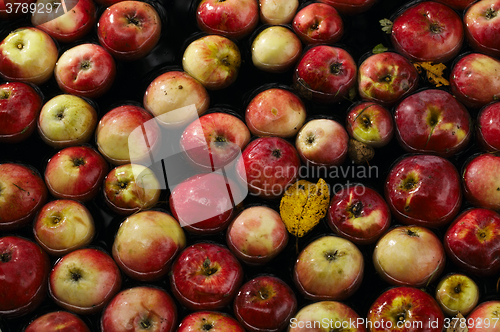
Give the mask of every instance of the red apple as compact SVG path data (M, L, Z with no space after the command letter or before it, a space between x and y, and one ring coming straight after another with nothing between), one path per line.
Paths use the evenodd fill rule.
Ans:
M500 8L500 1L496 0L484 0L482 1L478 1L469 6L464 14L463 20L465 27L465 32L469 45L479 52L487 54L496 57L500 56L500 18L498 15Z
M270 88L258 93L255 97L253 97L247 106L245 113L245 121L251 133L257 136L276 136L284 138L290 138L295 136L301 128L306 119L307 113L305 105L297 95L290 91L282 88Z
M160 39L162 26L160 16L154 7L145 1L120 1L106 8L99 19L97 31L99 42L107 51L117 59L128 61L137 60L146 56L157 44Z
M309 45L322 44L327 44L332 45L339 41L344 36L344 23L338 11L332 6L325 3L311 3L298 11L293 18L292 26L294 31L302 42Z
M384 188L385 198L393 215L399 222L409 225L417 225L427 227L440 227L449 224L459 212L462 200L462 193L459 174L454 165L449 161L439 156L425 155L410 155L402 158L393 166L388 175Z
M192 245L183 250L172 265L170 276L170 283L173 294L181 304L189 310L219 310L230 304L233 300L243 281L243 270L239 262L227 248L219 244L203 242Z
M493 152L500 151L500 102L495 102L488 105L481 109L477 117L477 127L476 134L477 141L482 149L488 152Z
M356 63L350 54L344 49L337 47L325 45L319 45L308 49L299 61L294 72L293 80L294 86L303 97L314 102L330 104L340 101L349 94L350 90L356 87L357 67Z
M500 301L496 300L492 300L483 302L476 307L467 317L467 323L459 322L467 327L469 332L477 332L481 331L486 332L497 332L500 327L499 319L500 319L499 311L500 313Z
M350 107L346 119L346 129L350 136L359 141L375 148L382 147L386 145L393 139L394 129L393 115L383 106L379 104L371 102L359 102Z
M0 122L2 125L0 128L0 142L5 143L17 143L25 140L32 135L36 127L36 120L42 107L42 98L39 92L29 85L21 82L0 83Z
M297 299L292 289L283 281L276 277L267 275L254 278L245 283L240 289L234 300L234 314L238 320L248 332L275 332L284 331L289 324L291 319L297 310Z
M407 97L397 105L394 111L394 117L396 129L396 136L400 144L406 151L411 152L435 154L444 157L450 157L465 149L472 137L472 124L470 115L467 109L449 93L443 90L435 89L428 89L416 93Z
M479 276L489 276L496 275L500 270L500 215L496 212L492 210L481 208L471 208L461 213L449 227L444 237L444 247L448 256L455 265L469 272Z
M257 0L203 0L198 3L196 14L196 21L199 28L208 34L218 34L233 39L241 39L251 33L259 23L259 6Z
M340 13L347 15L351 15L349 16L360 14L369 10L378 0L319 0L319 1L330 5L336 8Z
M26 225L32 221L35 215L46 202L48 194L47 188L43 180L39 174L33 167L15 163L5 163L0 165L0 230L9 230L18 229Z
M469 202L475 206L496 210L500 210L500 175L498 172L500 165L500 156L484 153L473 157L466 164L462 175L465 198Z
M209 330L211 332L246 332L237 320L225 313L214 311L196 311L184 317L179 326L177 332L205 332Z
M159 288L148 286L138 286L121 291L115 296L106 307L101 316L101 330L104 332L131 332L145 330L152 332L173 332L177 326L177 309L175 303L167 292Z
M475 281L467 275L458 273L450 273L441 279L436 287L435 298L445 314L449 316L453 317L460 313L463 315L468 315L477 305L480 295L480 290Z
M90 332L90 330L86 323L80 318L76 315L66 311L53 311L55 312L50 312L38 317L29 324L23 332L47 332L51 331L66 332Z
M259 0L260 14L260 19L262 23L272 25L283 25L291 23L292 20L299 6L299 0Z
M101 96L109 90L113 84L116 74L116 66L113 57L100 45L88 43L82 43L67 50L58 58L54 71L55 78L60 89L66 93L91 98L97 98Z
M112 250L112 255L116 263L124 273L135 280L146 281L153 281L158 280L165 276L169 271L172 262L178 253L183 250L186 245L186 238L184 232L177 221L168 214L160 211L142 211L131 216L121 223L114 239Z
M50 267L50 261L46 253L35 243L27 239L16 236L2 236L0 239L0 296L0 317L9 318L22 316L34 311L43 302L46 297L47 283Z
M48 162L44 173L45 182L50 192L54 197L62 199L74 199L82 201L88 201L94 198L98 193L105 177L108 172L108 165L102 156L92 148L88 146L75 146L63 149L56 153Z
M391 37L392 44L396 51L413 61L446 62L454 58L459 52L463 43L464 35L463 23L459 15L451 8L441 3L433 1L425 1L416 4L406 9L394 20L392 28Z

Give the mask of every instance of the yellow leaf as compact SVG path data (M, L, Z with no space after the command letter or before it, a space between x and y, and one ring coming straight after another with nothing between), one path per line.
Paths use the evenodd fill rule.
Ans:
M468 332L468 326L467 321L463 315L459 312L457 315L449 320L449 324L445 331L446 332Z
M444 86L449 86L449 81L443 77L443 71L447 68L443 63L434 64L430 62L415 62L414 65L417 70L419 74L425 74L428 81L433 84L437 87Z
M328 208L330 197L328 184L321 178L317 184L304 180L299 180L287 189L282 198L280 204L280 214L282 219L285 224L288 231L294 236L301 237L313 229L326 214Z

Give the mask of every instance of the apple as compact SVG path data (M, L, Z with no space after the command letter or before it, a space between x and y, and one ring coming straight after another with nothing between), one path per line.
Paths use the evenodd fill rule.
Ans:
M37 170L31 166L15 163L4 163L0 165L0 230L4 231L18 229L30 223L36 214L46 202L48 197L48 193L46 185Z
M96 7L93 0L64 0L64 6L60 3L54 2L51 0L36 0L36 7L38 10L33 11L31 17L31 23L48 34L57 41L64 43L71 43L81 39L91 32L96 22Z
M347 156L349 137L347 132L343 126L336 121L329 119L312 119L303 126L296 137L295 144L301 160L306 166L321 167L334 167L343 164Z
M383 106L377 103L365 101L356 103L349 108L346 120L346 129L350 136L359 141L375 148L379 148L385 146L392 140L394 133L394 126L393 115Z
M349 94L350 90L356 88L357 66L355 61L347 51L341 48L327 45L318 45L308 49L299 61L295 69L293 76L294 87L302 97L317 103L328 104L332 104L340 101Z
M156 46L160 39L162 27L161 19L158 13L154 7L146 2L133 0L131 1L120 1L106 8L99 19L97 27L97 34L100 44L112 55L117 59L127 61L137 60L146 56Z
M259 22L259 6L256 0L203 0L198 3L196 11L196 21L199 28L207 34L215 34L224 36L231 39L241 39L247 36L255 29Z
M99 45L90 43L82 43L67 50L58 58L54 71L54 75L59 88L66 93L89 98L97 98L103 95L110 89L114 82L116 74L116 66L113 57L104 48Z
M237 117L233 115L221 112L214 112L202 116L197 120L193 121L183 132L180 141L181 150L185 152L187 156L195 165L200 166L204 170L213 170L218 169L227 165L236 158L250 141L251 134L245 123Z
M360 14L365 12L369 10L378 0L318 0L323 3L328 4L334 7L341 13L345 15L351 16Z
M155 281L160 279L168 273L172 262L178 253L184 249L186 245L186 238L184 232L180 226L178 221L168 214L161 211L141 211L129 217L122 222L115 236L112 248L112 256L117 264L124 273L135 280L144 281Z
M233 300L241 286L243 281L243 270L240 264L234 255L224 246L218 244L206 242L200 242L190 246L183 250L174 262L171 269L170 278L170 284L172 292L178 301L189 310L195 311L204 310L220 310L229 305Z
M307 116L307 111L305 105L299 97L291 91L283 88L271 88L263 90L253 97L246 107L245 116L245 121L251 133L256 136L275 136L285 138L291 138L295 136L304 124Z
M177 326L177 310L176 305L168 293L162 289L150 286L138 286L126 289L117 294L109 303L104 310L101 317L101 330L104 332L129 332L144 330L155 332L173 332Z
M0 281L0 297L2 300L0 303L0 317L7 318L20 317L36 310L46 298L47 283L50 267L50 261L46 253L33 241L17 236L4 236L0 237Z
M365 100L374 102L386 106L393 106L406 96L412 93L417 89L419 80L419 75L416 69L412 63L400 54L393 52L384 52L368 56L359 66L358 77L358 91L361 98Z
M185 316L182 320L177 331L178 332L204 332L208 331L213 332L246 332L236 319L225 313L214 311L196 311Z
M91 138L97 125L97 121L98 117L95 108L83 98L74 95L66 94L61 94L52 98L42 106L38 119L37 126L39 135L45 143L55 148L60 148L87 143Z
M174 70L159 75L150 83L145 92L143 100L144 108L152 114L163 127L172 128L184 127L202 115L208 110L210 102L210 97L204 86L199 82L184 72Z
M358 245L363 245L375 243L389 228L391 221L391 213L383 197L375 190L365 186L348 186L350 187L338 191L331 199L327 214L327 223L331 230Z
M0 44L0 76L8 81L21 81L38 85L45 83L52 77L58 56L58 50L56 45L52 38L46 33L39 29L34 27L22 27L11 32Z
M438 237L428 228L417 226L400 226L392 229L386 233L379 239L373 252L373 261L377 274L385 281L390 284L398 286L405 286L422 287L427 285L433 280L438 278L444 269L446 261L446 255L442 244Z
M62 308L78 314L93 314L101 311L120 289L122 281L120 271L116 264L110 256L102 250L93 248L83 248L71 252L65 255L56 262L51 271L49 277L49 293L53 301Z
M25 140L30 137L35 130L36 126L36 120L42 107L42 97L40 93L28 84L20 82L9 82L0 84L0 121L2 125L0 129L0 142L5 143L17 143Z
M292 27L295 33L303 43L308 45L325 44L332 45L339 41L344 35L344 24L342 18L335 7L332 6L325 3L314 2L307 5L298 11L293 18Z
M449 61L458 55L462 46L464 35L464 30L462 20L458 14L451 8L441 3L433 1L423 1L405 9L393 22L391 37L392 45L396 51L413 61L423 61L439 63Z
M443 244L448 256L456 266L478 276L489 276L496 275L500 270L500 243L499 239L500 215L496 212L492 210L481 208L470 208L461 213L448 228L444 236Z
M259 32L252 41L251 50L251 57L254 66L263 71L273 73L284 73L293 67L298 60L302 52L302 45L300 40L291 29L280 25L278 26L270 26L266 27Z
M500 2L497 0L485 0L473 3L467 8L463 18L465 29L465 34L469 45L479 52L497 57L500 56L500 21L498 17L498 12L500 8Z
M499 327L499 323L500 301L496 300L491 300L489 301L485 301L479 304L467 317L467 324L465 324L468 328L468 332L477 332L481 331L486 332L493 332L498 331Z
M496 210L500 210L500 176L497 171L500 166L500 157L493 154L483 153L472 157L466 164L463 171L462 176L463 187L466 200L475 206Z
M240 212L236 218L231 222L226 233L226 243L228 247L237 258L249 265L262 265L271 261L285 249L288 243L289 236L287 230L279 213L271 208L263 205L249 207Z
M9 0L0 0L0 20L13 20L25 17L28 13L26 10L23 14L22 8L23 4L29 5L36 2L36 0L20 0L14 3L13 1ZM16 10L18 5L22 10Z
M254 195L264 198L271 199L277 199L284 193L288 186L295 182L298 178L300 163L300 159L296 149L292 144L282 138L276 137L261 137L249 143L238 160L237 162L236 171L239 177L248 187L249 192Z
M462 201L462 191L458 171L452 163L442 157L423 154L425 155L405 155L394 164L388 174L384 187L385 198L393 215L397 221L407 225L415 225L427 227L439 227L447 225L454 219L460 210Z
M192 41L185 50L182 59L182 64L183 70L201 83L206 88L210 90L218 90L226 88L232 84L237 79L241 63L241 54L237 45L231 40L226 37L215 35L207 35Z
M74 250L81 248L90 244L94 237L95 233L95 226L93 217L89 210L82 203L72 200L54 200L44 205L35 218L33 226L33 231L35 239L44 250L51 255L56 256L62 256Z
M424 153L435 154L446 158L452 156L465 149L470 141L472 136L472 123L470 114L463 104L458 101L449 93L443 90L435 89L428 89L413 94L407 97L398 104L394 111L394 119L396 130L396 136L401 146L408 152Z
M235 315L238 320L248 332L277 332L285 330L296 311L298 306L296 297L293 291L285 282L278 278L270 275L265 275L254 278L245 283L240 289L234 300L233 306Z
M299 0L259 0L260 14L260 19L262 23L272 25L283 25L291 23L297 10L299 6Z
M470 53L457 60L451 70L450 77L450 90L453 95L466 106L472 108L480 108L492 102L497 101L500 97L500 60L481 53Z
M149 209L158 203L161 192L161 186L155 174L150 168L137 164L124 164L116 167L109 172L105 178L103 184L104 200L109 208L114 212L121 215L130 215L136 212Z
M353 295L359 288L363 279L364 269L364 261L363 256L359 249L350 241L341 237L330 235L323 235L307 245L299 254L293 269L293 279L296 286L300 293L307 299L317 301L342 301L347 299Z
M446 315L453 317L460 313L465 316L469 314L477 305L480 295L480 291L475 281L467 275L459 273L452 273L443 277L439 282L436 288L435 297L438 303Z
M477 117L476 136L477 141L482 149L487 152L495 152L500 151L500 129L499 125L500 117L500 102L495 102L488 105L481 109Z
M83 201L88 201L94 198L98 193L109 168L103 157L95 150L91 147L87 146L74 146L62 149L49 159L45 169L44 178L50 193L55 197L61 199L73 199Z
M46 332L50 331L67 332L90 332L89 328L85 322L75 314L65 311L54 311L42 315L38 317L31 322L29 324L23 332Z
M366 324L371 331L404 331L439 332L443 330L444 322L444 315L438 304L432 296L418 288L403 286L388 289L381 294L372 304L369 309Z

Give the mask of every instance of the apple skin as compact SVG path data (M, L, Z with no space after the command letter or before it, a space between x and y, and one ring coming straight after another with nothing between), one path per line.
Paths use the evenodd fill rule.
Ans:
M259 6L257 0L203 0L198 3L196 14L196 21L199 28L207 34L215 34L224 36L228 38L237 40L249 35L256 27L259 22Z
M481 53L469 53L458 60L451 69L450 78L450 90L453 95L466 106L472 108L480 108L492 102L497 101L500 96L500 60Z
M395 219L406 225L415 225L432 228L448 225L456 216L460 210L462 201L462 192L459 174L454 165L442 157L430 155L407 155L397 161L388 174L384 188L385 199Z
M52 147L60 149L66 147L86 143L93 137L94 131L97 125L98 118L97 113L93 106L87 101L80 97L68 94L61 94L52 98L44 104L40 112L37 123L38 132L43 141Z
M356 87L357 71L357 67L356 63L350 54L345 49L327 45L319 45L308 49L301 58L296 66L293 76L294 87L298 90L300 95L306 99L315 102L323 104L330 104L341 101L349 92L352 89Z
M253 206L245 209L231 222L226 233L226 242L228 247L238 259L249 265L260 265L268 263L272 260L285 249L288 243L289 235L279 213L267 206Z
M270 88L259 93L248 103L245 113L245 121L251 133L256 136L275 136L285 138L290 138L296 135L306 120L307 112L305 105L299 97L291 91L281 88Z
M54 71L54 75L59 88L66 93L94 99L102 96L110 89L114 82L116 74L116 66L113 57L101 46L97 44L87 43L82 43L67 50L58 58Z
M31 166L14 163L5 163L0 165L0 230L5 231L10 230L19 229L31 222L36 214L46 202L48 198L48 190L43 180L37 171Z
M106 305L120 289L122 280L119 268L113 260L110 255L99 249L91 248L83 248L71 252L65 255L56 262L51 271L49 277L49 293L53 301L62 308L77 314L93 314L101 311Z
M410 61L398 53L392 52L382 52L384 53L374 54L365 59L359 67L358 74L358 90L360 97L364 100L375 102L387 107L393 106L406 96L412 93L417 89L419 81L419 75L416 69Z
M432 279L437 279L444 270L446 262L446 255L442 244L438 237L428 228L416 226L400 226L392 229L386 233L379 239L373 252L373 261L376 271L380 277L388 283L397 286L404 286L423 287L430 283ZM420 267L415 270L415 266Z
M232 302L243 282L243 269L239 262L229 250L224 246L218 244L206 242L201 242L192 245L183 250L174 262L171 269L170 278L170 283L172 292L178 301L189 310L195 311L204 310L221 310Z
M50 312L38 317L29 324L23 332L46 332L50 331L67 332L91 332L89 328L83 320L76 315L66 311L53 311L55 312Z
M414 5L407 9L396 18L393 22L391 37L391 41L394 48L397 52L413 61L425 61L439 63L450 61L460 52L464 38L464 30L462 20L458 14L451 8L441 3L433 1L425 1Z
M433 89L428 89L412 94L400 102L394 110L394 119L396 130L396 136L400 145L408 152L436 154L442 157L448 158L465 149L468 145L472 136L472 123L470 114L463 104L458 101L449 93L443 90Z
M52 38L46 33L39 29L32 27L23 27L12 31L0 44L0 76L7 81L21 81L38 85L45 83L53 76L53 72L58 58L58 50L56 45Z
M93 240L95 233L95 227L94 220L91 213L82 203L72 200L54 200L44 205L37 215L33 225L33 231L35 239L44 250L51 255L56 256L62 256L72 251L88 245Z
M491 300L480 303L467 317L467 322L475 322L472 324L467 324L468 330L470 332L477 332L481 331L486 332L497 332L499 329L499 324L498 326L500 307L500 301L496 300Z
M359 249L350 241L341 237L330 235L324 235L307 245L299 254L294 267L293 274L293 279L296 286L300 293L307 299L315 301L342 301L347 299L357 291L362 283L364 271L364 261L363 256Z
M411 287L402 286L392 288L384 292L374 301L369 310L366 323L378 328L371 328L370 331L404 331L439 332L443 330L444 322L444 315L438 304L431 295L419 289ZM405 328L405 324L410 325Z
M451 273L442 278L436 287L435 298L445 314L449 316L453 317L460 313L465 316L469 314L477 305L480 295L480 291L475 281L465 274L455 273Z
M448 228L445 234L443 242L447 255L454 264L468 272L478 276L489 276L496 275L500 270L500 215L496 212L492 210L481 208L472 208L462 212Z
M298 306L296 297L293 291L285 282L278 278L270 275L265 275L254 278L245 283L240 289L234 300L233 308L235 316L238 320L248 332L277 332L285 330L296 311Z
M112 248L112 255L119 268L127 275L135 280L144 281L155 281L160 279L168 273L172 262L178 253L184 249L186 245L186 238L184 233L177 220L165 212L157 211L142 211L131 216L121 223L114 240Z
M344 24L342 18L338 12L333 6L323 3L311 3L298 11L293 18L292 27L295 33L304 44L311 45L324 44L331 45L341 40L344 34Z
M89 146L75 146L62 149L49 159L45 171L44 176L45 182L51 194L55 197L61 199L73 199L83 201L88 201L94 198L98 193L105 177L109 170L108 164L98 152Z
M277 137L261 137L249 143L238 160L236 167L236 171L239 177L248 187L250 193L257 196L268 199L277 199L285 192L286 188L297 180L300 166L300 158L294 146L284 139Z
M117 294L109 303L104 310L101 317L101 330L107 332L131 332L145 330L153 332L173 332L177 326L177 309L173 300L167 292L159 288L148 286L137 286L132 288L126 289Z
M346 129L350 136L359 141L375 148L379 148L388 144L392 139L394 135L394 126L393 115L383 106L379 104L371 102L360 102L353 105L349 110L346 119Z
M207 330L207 328L212 332L245 332L244 328L240 324L236 319L223 312L211 311L196 311L185 316L181 322L177 331L178 332L202 332Z
M119 60L128 61L138 60L146 56L156 46L160 39L162 27L161 19L158 13L154 7L146 2L138 1L120 1L106 8L102 15L100 16L97 27L97 34L100 44L114 57Z
M25 83L19 82L7 82L0 85L0 123L2 123L0 130L0 143L17 143L25 140L31 136L35 130L37 118L42 107L42 96L31 86Z
M56 40L62 43L70 43L81 39L91 32L96 22L96 7L93 0L65 0L65 5L68 10L61 16L63 10L62 6L56 11L55 9L50 12L46 11L34 11L31 16L31 23L48 34ZM46 7L53 3L49 0L36 0L37 8L42 6Z
M500 177L498 173L498 167L500 167L500 157L493 154L485 153L473 157L466 164L462 176L462 180L465 199L474 206L486 208L499 211L500 207L500 192L498 189L500 186Z
M361 194L358 187L354 186L337 192L331 199L327 214L327 221L328 225L334 232L358 245L363 245L375 243L389 228L391 221L391 213L383 197L373 189L363 186Z
M323 3L328 4L336 8L342 14L350 16L360 14L369 10L378 0L318 0Z
M485 152L495 152L500 151L500 102L495 102L490 104L489 104L480 110L477 117L476 135L476 139L478 144Z
M299 0L259 0L260 14L260 19L262 23L272 25L283 25L291 23L297 10L299 6Z
M4 236L0 238L0 274L2 277L0 280L0 297L2 300L0 303L0 317L5 318L11 318L23 316L37 309L46 297L47 283L50 267L50 261L47 254L33 241L17 236Z
M496 57L500 57L500 20L498 16L498 12L500 9L500 1L496 0L485 0L483 1L479 1L468 7L464 14L463 18L465 29L465 34L469 45L479 52Z

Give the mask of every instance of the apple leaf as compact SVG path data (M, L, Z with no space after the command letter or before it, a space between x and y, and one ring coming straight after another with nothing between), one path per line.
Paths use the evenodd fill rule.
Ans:
M420 75L425 75L428 81L433 84L437 87L444 86L449 86L449 81L443 77L443 71L447 68L444 64L440 63L435 64L431 62L415 62L414 65Z
M385 52L389 49L386 47L381 43L377 45L372 49L372 53L375 54L377 54Z
M379 22L382 27L382 31L388 34L391 34L393 25L393 22L390 20L386 18L379 20Z
M449 323L448 327L445 330L445 332L468 332L468 326L467 321L463 315L459 312L459 313L448 321Z
M370 146L366 144L356 140L350 137L348 147L348 155L351 160L356 164L364 164L369 162L373 158L375 154L375 150Z

